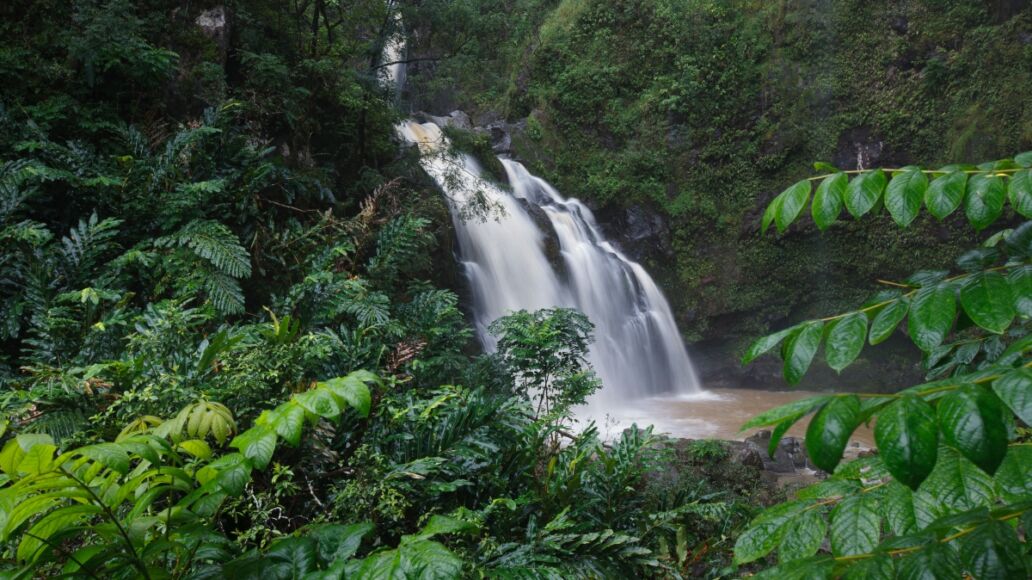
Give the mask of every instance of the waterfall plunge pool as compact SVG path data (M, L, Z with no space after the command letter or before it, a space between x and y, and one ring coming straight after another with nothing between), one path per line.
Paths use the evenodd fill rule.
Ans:
M699 439L743 440L764 428L739 432L740 427L751 418L772 408L814 395L828 394L802 390L776 391L742 388L721 388L680 395L660 396L644 398L617 406L611 405L584 408L577 414L578 426L582 428L593 420L597 423L601 436L606 439L612 439L634 424L642 427L653 425L657 433L663 433L676 438ZM867 448L874 447L873 431L862 424L849 439ZM788 432L787 436L804 437L811 415L797 422Z

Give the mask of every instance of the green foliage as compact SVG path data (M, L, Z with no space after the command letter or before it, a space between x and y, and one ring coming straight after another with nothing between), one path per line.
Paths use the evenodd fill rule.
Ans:
M778 549L778 565L762 573L771 577L818 575L896 577L954 577L961 573L980 579L1027 576L1027 533L1032 499L1021 479L1027 477L1025 444L1016 439L1015 423L1029 420L1026 400L1032 392L1028 312L1020 310L1024 273L1032 261L1028 243L1032 221L1001 231L957 261L962 274L951 276L946 271L920 272L874 297L860 310L801 325L758 340L747 353L745 363L771 350L784 340L785 375L796 382L821 342L821 322L830 321L825 358L836 371L848 365L867 340L873 345L884 341L907 317L908 335L924 353L929 379L949 375L893 394L839 394L808 398L764 413L744 426L774 426L771 448L790 426L815 411L807 430L806 449L815 465L833 475L827 480L799 492L798 499L760 513L735 544L735 560L742 564L758 560ZM966 198L971 226L982 230L1000 215L1004 177L1014 160L946 173L930 183L949 180L935 189L928 211L953 211ZM913 220L923 194L920 169L908 168L895 174L884 201L897 223L904 227ZM856 427L874 419L878 455L840 465L845 445ZM860 214L874 206L873 177L847 190ZM830 541L830 554L818 553L825 534ZM971 173L966 192L961 186L966 172ZM770 207L781 209L785 201L774 200ZM799 339L811 328L814 339Z
M801 181L782 192L771 202L763 216L761 231L765 232L771 222L776 221L779 232L784 232L797 218L810 200L810 182L821 180L812 210L816 224L824 230L838 218L836 203L840 196L845 206L856 219L873 210L880 200L895 222L903 227L909 226L918 215L922 200L930 213L942 220L963 204L968 220L976 230L984 230L1002 215L1009 188L1012 211L1027 218L1032 217L1032 213L1024 212L1029 169L1023 169L1011 158L992 163L983 164L976 168L958 168L948 167L937 170L924 170L913 165L898 169L838 172ZM847 174L855 174L843 191L841 184ZM892 174L892 182L887 182L886 173Z
M784 341L783 352L785 376L790 383L798 382L814 357L825 335L822 331L826 321L831 323L826 338L825 355L829 365L840 371L857 357L865 339L873 345L887 340L906 317L909 337L926 355L926 365L930 368L948 357L970 357L960 363L968 366L981 351L990 361L1000 356L1009 344L1020 344L1020 335L1008 331L1018 317L1019 297L1025 294L1024 278L1032 257L1023 242L1032 232L1032 222L1027 222L1013 230L1006 230L983 247L964 256L957 262L960 269L976 270L952 276L945 272L921 272L894 286L902 289L878 293L863 308L823 320L805 323L757 340L742 359L746 364ZM956 324L958 332L965 323L974 325L983 332L979 337L955 343L943 344ZM1017 333L1025 324L1023 317L1018 323ZM958 304L964 316L958 318Z
M240 434L229 444L240 452L215 455L201 439L178 440L179 434L200 438L211 432L220 443L224 441L228 422L225 407L204 404L187 407L176 419L153 428L153 434L141 433L127 436L114 443L98 443L60 453L47 436L22 436L9 440L0 453L0 463L6 478L0 497L6 524L0 541L21 535L16 558L30 570L63 555L60 542L74 538L81 547L67 559L76 566L71 571L87 571L93 575L105 575L132 566L142 577L149 577L153 568L162 567L173 557L180 574L198 562L211 561L226 553L219 537L203 526L205 518L215 513L226 497L241 495L254 469L265 469L275 450L278 437L297 442L304 424L321 418L335 419L352 400L368 400L368 385L379 380L369 373L359 372L321 384L258 418L255 426ZM108 536L95 534L106 527L117 533ZM360 415L369 408L355 407Z
M569 309L558 308L541 310L531 313L522 310L493 322L489 330L498 338L498 355L514 382L517 392L537 400L536 416L567 414L573 406L584 403L588 396L600 388L601 384L587 366L586 358L592 338L593 326L584 314Z
M434 20L434 34L409 39L412 54L451 55L437 35L478 16L476 30L464 36L458 56L411 70L407 82L416 109L459 108L486 122L502 116L512 124L512 147L523 163L566 195L585 200L607 220L620 224L629 210L664 225L645 241L623 241L664 288L678 288L669 297L687 341L704 341L706 350L728 359L741 353L753 337L826 312L841 311L863 299L856 281L900 277L920 268L942 268L977 239L953 214L943 223L919 213L907 230L896 230L893 215L872 207L862 219L841 218L846 175L832 181L834 194L817 188L811 209L818 227L796 226L783 238L756 237L762 219L755 207L809 174L812 159L830 160L840 170L870 169L878 165L903 169L913 163L936 170L953 159L997 159L1032 146L1026 95L1032 90L1032 56L1022 39L1032 20L1028 5L964 0L937 3L780 1L580 0L447 2L462 18ZM850 373L840 379L852 385L874 382L862 373ZM835 377L834 373L813 374L811 388ZM820 227L832 227L834 236L819 235ZM801 288L799 279L821 281ZM819 173L838 172L827 163ZM875 379L895 379L883 371Z

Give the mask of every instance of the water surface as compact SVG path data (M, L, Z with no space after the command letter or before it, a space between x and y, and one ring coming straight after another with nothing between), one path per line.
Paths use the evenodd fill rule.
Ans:
M582 413L580 419L582 424L589 420L596 420L603 435L611 438L636 422L639 426L654 425L657 431L679 438L743 440L761 430L757 429L741 432L740 427L751 418L774 407L811 396L824 394L803 390L775 391L752 389L725 389L711 389L688 395L651 397L610 409L604 414ZM861 426L850 439L865 447L873 447L873 433L868 426ZM811 415L796 423L787 433L791 436L804 437Z

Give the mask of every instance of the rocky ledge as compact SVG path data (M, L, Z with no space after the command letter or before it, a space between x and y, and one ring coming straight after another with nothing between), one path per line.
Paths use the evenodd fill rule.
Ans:
M772 431L762 430L742 441L722 441L729 451L727 461L754 468L762 472L764 478L778 487L791 491L821 481L829 475L812 464L807 456L802 438L788 436L780 440L772 457L768 453ZM858 442L852 442L846 449L843 460L847 461L870 454L872 450L862 447ZM693 440L681 439L675 445L680 448L686 448L693 444Z

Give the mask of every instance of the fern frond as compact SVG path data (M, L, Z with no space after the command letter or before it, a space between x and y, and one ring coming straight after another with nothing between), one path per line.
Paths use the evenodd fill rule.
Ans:
M401 273L412 271L424 266L428 263L428 250L433 241L433 236L427 229L430 222L426 219L407 214L394 219L384 226L377 239L377 253L369 261L368 268L370 275L390 284Z
M63 260L65 273L70 282L75 282L85 275L94 275L93 268L97 263L102 255L116 247L114 240L118 233L118 227L123 221L112 218L107 218L100 222L95 211L88 220L80 220L78 226L71 229L68 236L62 238L60 254Z
M135 126L130 125L123 128L120 135L124 144L130 151L133 156L138 159L143 159L150 156L150 148L147 137Z
M24 243L33 246L41 246L53 239L53 235L42 223L26 220L2 229L0 229L0 240L7 240Z
M241 246L235 234L225 225L213 220L194 220L186 225L173 235L158 239L155 243L158 247L187 247L196 255L205 260L223 273L236 278L245 278L251 275L251 267L250 256L246 249Z
M57 443L85 429L89 424L89 417L79 408L56 408L42 413L23 427L24 432L39 433L44 433L51 436Z
M229 275L213 268L206 268L203 274L203 287L213 305L221 312L225 314L238 314L244 312L244 296L239 282Z
M22 160L5 162L0 168L0 223L4 222L21 207L25 200L35 193L35 188L26 187L24 183L28 176L28 170L30 162Z

